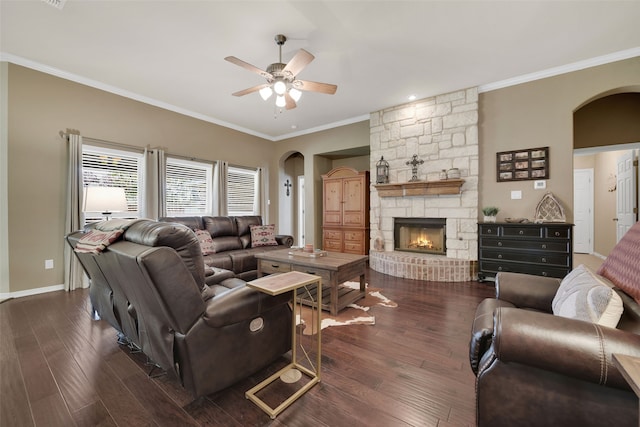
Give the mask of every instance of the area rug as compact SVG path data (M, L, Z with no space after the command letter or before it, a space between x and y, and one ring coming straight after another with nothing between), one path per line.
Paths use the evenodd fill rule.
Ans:
M346 307L339 312L336 316L332 316L329 312L323 310L321 317L321 328L324 329L328 327L339 326L354 325L358 324L363 325L375 325L375 316L370 313L370 309L375 306L379 306L392 308L397 307L396 303L390 300L380 293L381 288L373 288L366 284L366 290L365 297ZM311 335L313 330L312 326L312 310L308 307L304 306L302 309L302 314L297 316L297 324L303 324L305 327L303 331L303 335ZM346 282L340 285L354 289L359 289L360 286L359 282Z

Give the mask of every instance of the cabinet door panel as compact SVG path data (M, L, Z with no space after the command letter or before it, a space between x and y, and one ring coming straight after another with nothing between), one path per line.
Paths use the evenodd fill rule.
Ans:
M333 180L324 180L324 216L323 220L325 225L341 225L342 215L342 180L338 179Z
M363 180L361 177L355 177L353 178L345 178L343 181L343 208L345 225L360 226L366 226L363 224L364 220L362 213L364 209L365 203L364 199Z

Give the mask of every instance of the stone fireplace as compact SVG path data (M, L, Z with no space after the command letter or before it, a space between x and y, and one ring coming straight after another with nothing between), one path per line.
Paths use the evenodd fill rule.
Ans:
M418 167L418 181L438 181L442 171L457 167L464 182L458 194L443 194L380 196L374 182L371 186L370 197L370 218L371 238L370 265L374 270L395 276L421 280L450 281L465 281L473 279L477 274L478 163L478 94L476 87L421 100L371 113L370 118L370 148L371 170L375 170L375 163L383 156L389 163L389 184L407 183L412 177L411 161L414 154L423 162ZM397 250L397 238L394 231L394 218L440 218L445 220L442 250L441 254Z
M394 218L394 250L428 254L446 255L446 219L438 218Z

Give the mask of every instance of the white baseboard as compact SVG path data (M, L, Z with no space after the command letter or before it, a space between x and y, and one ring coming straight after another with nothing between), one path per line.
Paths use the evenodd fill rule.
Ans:
M6 293L0 293L0 301L4 301L4 300L23 297L62 290L64 290L64 283L59 285L55 285L46 287L31 289L23 291L19 291Z

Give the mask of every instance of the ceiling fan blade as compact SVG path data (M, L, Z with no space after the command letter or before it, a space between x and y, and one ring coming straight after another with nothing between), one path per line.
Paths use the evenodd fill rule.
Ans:
M291 76L294 77L312 61L314 60L315 56L303 49L300 49L294 56L287 64L283 70L284 73L291 73Z
M285 109L288 110L295 108L296 108L297 105L295 101L287 91L284 95L286 103Z
M258 68L253 65L248 63L233 56L229 56L223 59L227 61L246 69L250 71L258 74L265 78L269 79L273 79L273 76L269 73L263 70Z
M243 96L260 90L265 87L269 87L269 84L263 84L255 86L233 93L232 95L235 96Z
M294 86L300 90L318 92L326 94L335 94L337 87L336 85L324 83L315 82L302 80L296 80L297 84Z

